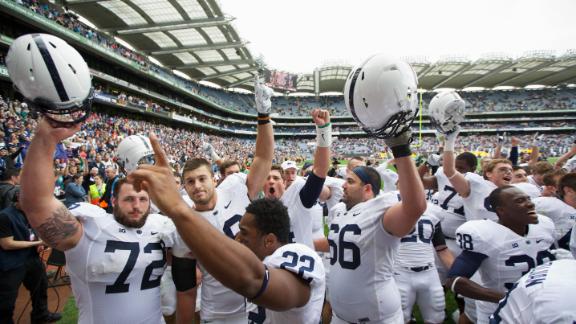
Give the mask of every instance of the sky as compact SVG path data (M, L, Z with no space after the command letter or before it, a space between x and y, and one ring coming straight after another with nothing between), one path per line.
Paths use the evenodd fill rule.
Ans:
M559 56L569 49L576 49L576 0L485 0L481 1L461 0L319 0L218 0L224 14L237 18L232 23L242 39L249 42L248 47L255 59L262 55L269 68L296 73L312 73L315 68L328 65L340 64L355 65L375 53L383 53L404 58L425 58L431 62L448 57L465 57L472 60L493 53L504 54L514 58L522 56L526 51L539 50L553 50Z

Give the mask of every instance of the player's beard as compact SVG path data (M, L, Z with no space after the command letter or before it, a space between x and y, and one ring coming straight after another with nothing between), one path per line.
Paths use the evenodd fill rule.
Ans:
M149 215L150 207L148 209L142 216L139 220L132 220L118 208L113 208L113 214L116 221L121 224L127 227L132 228L141 228L146 222L148 215Z

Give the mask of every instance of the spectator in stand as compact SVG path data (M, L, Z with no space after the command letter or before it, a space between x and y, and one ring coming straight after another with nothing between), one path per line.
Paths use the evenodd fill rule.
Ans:
M68 207L72 206L72 205L77 203L86 201L86 192L82 186L83 176L78 174L72 175L72 180L65 186L64 204Z
M106 175L107 179L104 193L100 199L100 207L104 208L108 213L112 213L112 205L111 200L112 196L112 192L114 189L116 183L119 179L119 176L114 168L108 167L106 170Z
M105 192L106 186L101 176L97 174L97 175L94 176L94 184L90 185L89 188L90 203L94 204L95 205L99 205L100 200Z

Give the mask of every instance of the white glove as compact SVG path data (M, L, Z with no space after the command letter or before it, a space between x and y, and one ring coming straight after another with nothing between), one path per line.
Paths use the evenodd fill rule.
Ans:
M506 144L507 140L507 134L505 131L502 136L498 136L497 141L498 139L498 143L502 145Z
M273 92L273 90L265 85L262 79L261 80L258 76L255 81L255 91L254 89L255 97L255 102L258 113L263 114L269 114L271 109L271 99Z
M435 135L437 140L440 145L444 145L443 144L445 140L445 134L441 133L437 130L435 130Z
M445 145L444 150L446 151L450 151L454 152L455 144L456 139L459 134L461 130L460 126L457 126L455 130L449 134L446 134L445 137Z
M220 159L220 157L215 153L215 149L214 148L210 143L204 142L202 147L206 156L210 157L212 160L214 162Z
M574 259L574 257L571 252L565 249L559 248L557 249L551 249L550 252L555 256L557 260L568 259Z
M532 142L532 146L540 147L543 145L543 141L545 136L546 135L537 133L533 136Z

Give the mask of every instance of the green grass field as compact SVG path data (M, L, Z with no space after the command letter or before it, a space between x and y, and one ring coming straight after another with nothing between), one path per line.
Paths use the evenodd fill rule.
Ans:
M72 295L68 300L64 308L62 315L62 319L57 323L66 324L74 324L78 322L78 312L75 305L74 297ZM450 324L454 324L451 318L451 314L458 308L454 300L452 293L448 290L446 297L446 319L443 323ZM414 312L417 323L423 323L423 322L418 310L416 309Z

